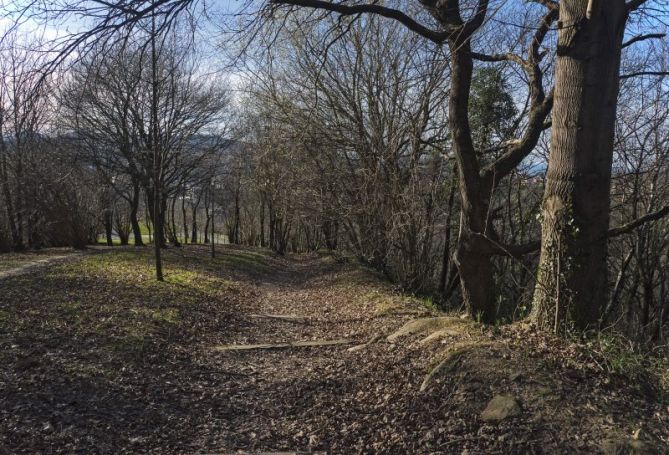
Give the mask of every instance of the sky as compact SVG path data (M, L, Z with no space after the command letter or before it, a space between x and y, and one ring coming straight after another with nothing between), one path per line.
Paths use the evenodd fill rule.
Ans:
M234 16L242 11L247 13L252 12L263 3L259 0L193 0L197 5L196 10L200 12L203 5L207 8L208 19L201 20L195 35L195 42L202 58L201 72L229 72L231 79L239 80L238 73L226 66L226 51L232 50L235 44L230 33L230 29L235 27L239 21L244 21L244 17ZM46 22L30 19L24 20L21 26L21 33L24 38L40 38L45 41L55 41L64 39L72 33L82 31L90 25L89 21L76 16L71 16L64 20L56 22ZM495 21L501 19L497 13L505 9L518 9L518 20L522 21L522 12L528 8L526 2L519 0L491 0L490 20ZM641 20L628 26L630 36L647 30L667 32L666 22L661 20L652 22ZM9 29L13 22L13 18L4 16L0 12L0 31ZM6 4L14 0L0 0L0 11L8 11ZM636 44L637 48L650 45L650 43ZM55 6L58 0L44 3ZM663 18L669 17L668 13L664 11ZM664 0L652 0L660 4ZM251 8L243 10L251 2ZM408 4L401 1L402 6ZM504 18L509 16L505 13ZM65 2L69 0L59 0Z

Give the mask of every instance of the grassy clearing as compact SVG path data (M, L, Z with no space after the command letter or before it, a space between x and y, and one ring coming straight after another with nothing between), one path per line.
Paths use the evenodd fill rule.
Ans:
M249 272L262 273L268 273L272 270L266 255L255 251L241 251L228 254L213 260L213 265L231 268Z
M5 291L0 299L0 333L6 336L34 337L35 341L57 340L67 336L67 340L83 339L95 346L95 350L114 357L117 350L121 353L142 353L148 344L159 344L184 338L196 338L198 318L209 312L220 311L224 315L236 283L207 271L217 267L202 254L200 263L194 264L174 252L165 253L165 283L155 282L151 251L147 249L113 251L108 253L89 256L75 262L54 266L43 272L39 281L28 275L11 278L5 283Z

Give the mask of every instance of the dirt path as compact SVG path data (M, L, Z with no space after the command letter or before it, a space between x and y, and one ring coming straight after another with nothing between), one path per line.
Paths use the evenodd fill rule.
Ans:
M224 346L325 342L333 340L350 340L350 345L261 349L238 352L217 352L208 360L221 370L242 372L242 376L231 378L229 405L234 411L234 429L224 447L230 450L241 448L248 450L324 450L335 453L376 452L387 450L414 450L420 445L421 435L410 436L414 428L398 426L392 423L412 407L401 409L415 398L424 371L397 360L403 356L401 349L389 349L388 345L371 346L363 352L350 352L349 348L366 342L379 334L389 334L412 317L428 312L415 304L410 308L403 308L403 316L392 316L392 307L384 314L379 314L381 300L378 282L356 271L334 264L325 264L316 257L296 263L286 263L284 269L256 282L254 298L248 302L243 317L243 329L224 338ZM414 439L415 448L405 446L408 439ZM400 414L393 415L389 407L396 407Z
M38 255L31 253L4 255L0 255L0 280L23 275L57 264L69 261L79 260L86 255L104 253L112 250L110 248L99 246L94 246L82 251L71 250L67 250L63 253L52 252L48 250ZM3 265L3 261L7 263Z
M34 260L24 263L19 266L0 271L0 280L10 277L19 276L56 263L61 262L66 259L68 260L76 258L82 254L71 253L71 254L51 256L43 259Z
M620 392L614 389L598 395L599 378L581 386L563 382L563 376L547 369L525 353L512 351L510 344L527 345L528 339L511 337L492 343L492 334L467 321L456 323L427 342L421 333L387 342L385 337L419 317L436 316L414 299L394 295L387 285L355 269L304 257L300 262L287 262L281 271L256 284L257 297L245 307L245 328L224 338L226 345L282 344L318 340L351 340L354 347L337 345L311 348L262 349L237 352L218 352L209 361L222 370L243 372L243 376L231 378L229 401L234 429L223 442L224 449L320 451L331 453L468 453L472 454L591 453L612 439L614 450L626 450L625 426L615 417L612 424L599 425L600 419L613 414L647 412L632 399L624 406L611 401ZM491 398L499 394L511 394L523 403L521 417L491 424L481 421L481 413ZM446 373L438 375L426 390L421 390L427 374L450 353L458 354ZM271 317L257 318L257 314L284 315L285 319ZM564 412L552 410L559 401L565 406ZM589 373L581 372L574 374L582 379ZM569 420L580 414L582 421Z
M284 260L256 250L233 247L222 248L216 260L208 259L207 248L190 247L166 252L166 284L152 281L150 250L123 251L50 266L38 281L4 279L0 286L0 453L308 453L471 454L594 453L610 438L621 448L640 426L655 443L669 437L667 405L637 389L628 381L617 384L594 371L559 366L565 346L552 345L530 333L499 332L464 321L426 342L424 333L412 333L388 343L385 337L415 318L431 314L419 300L394 293L390 286L361 268L316 255ZM521 414L497 424L483 422L480 415L492 396L510 394L520 402ZM438 363L442 372L421 392L425 377ZM447 369L440 362L453 350L459 354Z

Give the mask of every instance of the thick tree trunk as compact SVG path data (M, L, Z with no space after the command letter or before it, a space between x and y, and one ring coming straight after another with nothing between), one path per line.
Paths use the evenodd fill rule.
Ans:
M555 99L552 116L551 150L542 210L542 247L532 317L539 328L558 330L573 324L578 330L594 327L599 319L601 306L607 297L607 233L609 222L611 168L622 42L627 16L624 0L590 2L595 6L587 18L589 0L562 0L560 4L558 47L555 81Z
M462 233L456 250L454 260L459 272L462 295L468 312L473 319L484 323L494 323L496 315L495 293L492 258L487 241L476 237L472 237L467 233Z
M460 230L455 258L458 267L463 297L467 311L471 317L487 323L495 321L495 295L492 262L492 253L484 236L487 231L488 209L488 200L492 183L483 181L480 177L480 170L472 140L468 115L470 93L473 69L470 42L454 39L449 45L451 49L451 88L449 94L449 124L453 137L453 145L457 166L461 206Z

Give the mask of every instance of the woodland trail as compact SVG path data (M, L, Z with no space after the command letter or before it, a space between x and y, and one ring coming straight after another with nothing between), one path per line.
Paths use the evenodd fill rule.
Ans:
M75 254L66 254L64 255L60 255L50 256L42 259L38 259L24 262L19 265L13 266L4 270L0 270L0 280L10 277L17 276L31 272L41 267L45 267L63 260L72 258Z
M0 256L0 280L11 277L19 276L35 272L39 270L50 266L68 261L78 260L87 255L94 254L98 254L111 251L111 248L100 246L94 246L84 250L57 249L47 250L39 255L35 255L28 253L24 255L16 254L12 255L14 258L21 257L21 261L15 260L7 260L7 265L3 264L4 257Z
M40 269L39 280L24 275L0 281L0 453L412 453L594 453L605 447L626 447L641 421L648 446L665 448L669 421L666 405L625 383L606 382L591 369L560 366L566 347L517 328L490 330L458 317L441 318L450 323L445 330L410 330L388 342L386 337L414 319L439 315L418 299L398 294L371 271L318 254L281 259L263 251L237 247L223 247L215 261L207 257L207 248L189 247L166 252L166 284L152 282L150 251L119 251ZM491 398L500 394L510 394L520 402L521 414L495 423L482 421L481 414ZM444 358L433 381L424 387L425 376Z

